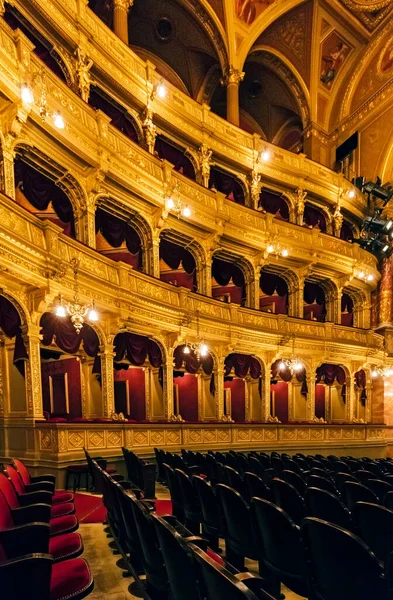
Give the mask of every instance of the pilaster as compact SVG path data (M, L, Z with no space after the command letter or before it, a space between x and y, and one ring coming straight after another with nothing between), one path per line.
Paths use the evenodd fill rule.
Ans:
M115 411L114 398L114 384L113 361L114 356L115 356L113 344L105 344L100 346L101 370L102 397L103 415L105 417L109 417Z
M113 0L113 31L124 43L128 45L128 11L132 6L134 0Z
M165 419L169 420L174 417L174 396L173 373L173 349L168 349L167 360L163 367L164 383L163 387L164 399L164 405Z
M15 199L15 185L14 168L14 164L15 152L9 148L3 147L1 151L1 191L8 196L13 199Z
M40 325L30 325L28 328L22 327L23 338L27 351L29 359L25 361L25 374L26 390L27 412L27 416L36 419L43 419L42 391L41 378L40 338Z
M221 421L225 415L224 408L224 363L225 359L223 358L218 361L217 368L215 372L215 389L216 411L216 420Z

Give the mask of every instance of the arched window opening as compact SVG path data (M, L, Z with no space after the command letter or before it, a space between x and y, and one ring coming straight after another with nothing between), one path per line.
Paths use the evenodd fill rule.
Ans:
M91 413L100 414L102 399L101 391L97 378L101 372L101 366L99 354L99 340L95 331L86 322L78 335L70 317L60 318L49 312L43 314L40 321L42 338L41 345L41 366L43 405L45 418L54 422L78 422L86 420L82 404L82 378L89 380L89 396L85 410Z
M323 211L313 205L306 203L305 205L303 218L304 224L310 228L317 229L326 234L327 228L326 217Z
M173 372L174 384L174 411L176 415L180 415L186 422L196 422L202 420L213 420L216 418L215 397L215 379L213 371L213 359L210 353L202 357L198 360L193 350L189 348L187 353L185 352L186 346L183 345L176 348L174 355L174 368Z
M232 353L226 357L224 369L224 414L231 417L235 422L258 421L262 420L262 399L263 393L262 368L258 359L252 356L238 353ZM246 398L248 398L248 403L246 403ZM248 409L246 409L246 404L248 404Z
M352 297L348 294L344 292L341 297L341 325L347 326L349 327L353 327L354 321L354 303Z
M157 343L147 337L127 332L116 334L114 341L114 362L115 413L122 413L129 422L141 422L164 419L163 388L163 359L161 350Z
M353 227L351 223L345 220L344 219L340 232L340 238L345 241L352 242L354 238L354 231Z
M258 206L268 213L272 214L278 219L286 221L289 221L289 208L287 203L281 194L272 190L266 189L268 188L263 188L260 195Z
M126 221L118 217L111 214L104 209L98 208L96 211L96 250L115 261L122 261L138 270L142 270L143 264L143 256L141 242L138 232Z
M43 220L47 219L54 223L62 228L64 233L70 237L75 238L75 225L72 205L66 194L50 179L42 173L29 165L21 159L15 160L15 179L16 191L15 198L17 203L31 213Z
M89 103L90 106L105 113L112 121L109 123L130 139L136 143L139 141L138 134L132 119L125 107L124 107L118 103L99 88L95 86L91 86L90 90Z
M304 319L321 322L325 322L327 314L325 292L320 285L306 281L304 285L303 300L304 300L303 317Z
M367 389L367 379L365 370L361 369L354 374L355 403L354 418L359 422L367 422L367 402L368 398Z
M160 239L160 279L177 287L184 287L193 291L197 291L196 265L194 257L187 249L164 238Z
M261 271L260 278L260 293L259 306L261 311L276 314L288 314L288 286L286 281L278 275L265 271Z
M246 291L244 273L239 267L234 264L217 258L213 258L212 265L212 297L223 302L238 304L245 307L246 301Z
M163 136L158 134L155 144L155 153L160 158L168 161L173 164L176 171L188 178L192 180L196 180L194 167L190 159L186 156L185 151Z
M35 27L13 6L7 3L4 18L8 24L13 30L20 29L34 45L33 51L45 64L49 69L63 81L67 83L65 75L57 59L54 55L53 45L41 35Z
M346 419L346 408L347 396L346 375L345 371L340 365L324 363L316 369L315 400L315 417L322 419L327 422L344 422Z
M295 372L292 371L281 358L273 363L271 369L270 396L270 414L282 423L305 421L307 420L307 402L308 390L306 370L304 367ZM291 415L289 409L289 396L291 392L292 398L292 404Z
M244 189L241 183L235 176L216 167L212 167L210 171L209 188L225 194L226 198L239 204L245 205Z

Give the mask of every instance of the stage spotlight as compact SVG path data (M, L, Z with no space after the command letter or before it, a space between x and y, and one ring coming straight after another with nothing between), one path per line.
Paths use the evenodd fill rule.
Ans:
M389 202L393 195L393 189L388 189L380 185L380 180L378 179L376 183L370 181L363 184L362 191L367 194L375 197L384 201L384 206Z
M386 221L384 220L369 217L364 220L363 226L365 230L370 231L379 234L388 234L392 229L393 224L393 220L390 219Z

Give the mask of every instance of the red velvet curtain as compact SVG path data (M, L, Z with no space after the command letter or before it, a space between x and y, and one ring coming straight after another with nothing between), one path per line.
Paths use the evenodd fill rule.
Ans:
M0 330L9 338L15 338L15 342L13 362L17 366L22 368L23 364L16 364L20 361L28 360L28 355L23 341L21 327L21 322L19 314L17 310L10 301L3 296L0 296Z
M276 217L289 222L289 209L287 203L281 194L273 191L266 188L263 188L260 195L258 206L262 208L267 212L276 216Z
M55 212L62 224L70 224L71 237L75 237L75 229L73 211L71 203L66 194L50 179L20 159L15 161L15 185L20 184L23 192L27 199L33 207L40 211L46 210L51 202Z
M264 294L268 296L272 296L276 293L281 297L285 297L288 293L288 286L285 280L277 275L271 273L265 272L261 272L260 279L260 288Z
M178 370L184 367L187 372L191 374L196 374L201 367L206 375L211 375L213 371L213 359L210 353L206 357L201 357L200 362L196 357L194 351L190 350L190 353L186 354L184 353L185 345L181 345L176 348L174 354L174 367Z
M344 220L340 231L340 238L346 241L352 241L354 237L354 233L352 225L347 221Z
M240 181L234 176L215 167L211 167L210 174L209 187L213 188L226 195L226 198L231 200L239 204L243 205L245 204L244 191Z
M225 362L225 366L224 375L227 376L230 374L233 369L237 377L242 378L246 377L249 374L252 379L258 379L261 375L261 366L259 362L255 357L238 353L232 353L226 357Z
M158 135L155 143L155 150L160 158L167 160L174 165L175 170L190 179L195 181L195 172L194 167L190 159L186 156L184 151L175 146L168 140L161 135Z
M367 395L366 386L367 385L366 374L364 370L362 369L355 373L354 378L356 387L361 390L360 400L362 401L363 405L364 405L367 399Z
M333 385L336 382L342 386L341 394L344 401L346 397L346 375L344 370L341 366L333 364L323 363L316 371L316 384L322 383L329 386Z
M326 223L326 219L323 211L314 206L307 203L306 202L304 210L303 220L305 224L313 228L318 226L322 232L326 232L327 227Z
M278 359L272 364L271 371L271 376L272 380L280 379L285 382L288 382L292 380L293 375L291 371L287 365L280 369L280 364L282 361L282 359ZM301 394L306 398L308 394L308 388L306 372L305 367L295 373L295 377L299 383L302 383L301 390Z
M132 364L136 366L142 366L145 362L147 356L152 367L159 368L162 364L162 355L159 346L152 340L147 337L127 332L117 334L114 340L115 352L116 354L114 359L116 362L120 362L125 358Z
M173 243L165 239L160 239L160 258L173 270L177 270L181 265L188 274L194 273L196 269L196 265L194 257L188 250L181 246Z
M127 222L117 217L102 209L98 208L95 216L96 228L96 232L100 231L107 242L114 248L118 248L125 242L128 250L133 256L137 256L137 261L138 267L142 267L142 262L141 241L139 235L136 230L131 227Z
M90 106L105 113L111 120L111 124L129 138L136 143L138 143L138 135L131 118L124 107L115 102L112 98L107 97L99 88L91 87L89 101Z

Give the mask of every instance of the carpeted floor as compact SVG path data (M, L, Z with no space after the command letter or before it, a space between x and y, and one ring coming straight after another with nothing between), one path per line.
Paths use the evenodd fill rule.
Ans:
M86 493L74 493L76 514L80 523L104 523L106 516L106 510L102 502L101 496L93 495ZM154 501L156 508L156 512L160 515L168 515L172 514L172 502L168 499L158 499Z

